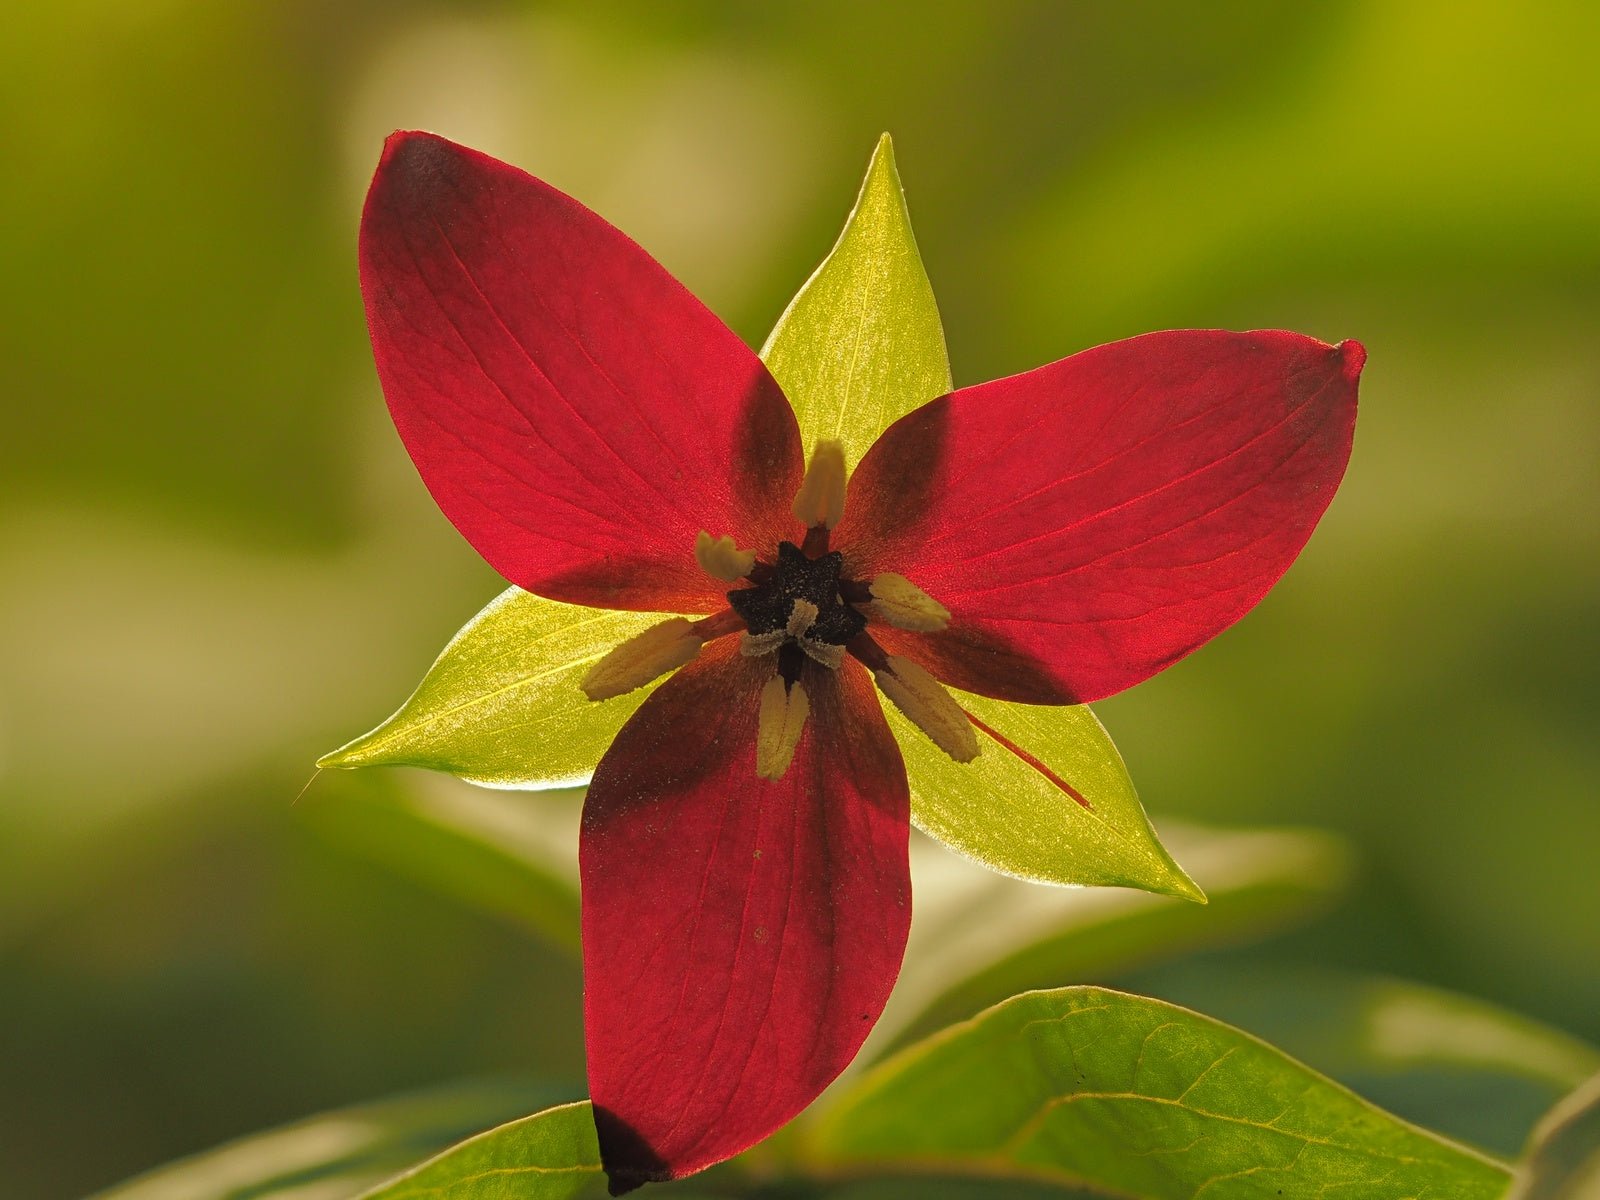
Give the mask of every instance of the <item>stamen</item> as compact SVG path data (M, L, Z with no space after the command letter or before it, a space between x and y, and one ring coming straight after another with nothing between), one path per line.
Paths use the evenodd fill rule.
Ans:
M709 533L703 530L697 534L694 550L696 559L702 570L712 577L727 582L734 582L747 576L753 568L756 556L754 551L739 551L731 535L713 539Z
M842 517L845 497L845 463L841 442L823 438L817 442L801 486L792 505L793 516L808 529L818 526L832 530Z
M844 647L839 645L807 637L798 637L796 642L805 655L820 664L831 669L838 669L842 662L844 654Z
M809 702L803 687L797 682L790 686L782 676L775 675L763 688L760 698L756 762L756 773L760 778L775 780L781 778L790 765L809 713Z
M740 639L740 652L747 657L759 657L778 650L788 642L797 645L804 655L831 669L838 669L843 659L844 647L808 635L818 620L819 608L806 599L796 599L791 602L790 614L784 628L758 634L746 632Z
M804 599L795 599L792 604L785 631L787 635L799 639L808 632L816 621L820 611L816 605Z
M809 559L817 559L829 553L830 536L828 527L822 524L818 524L807 529L801 544L801 552Z
M929 736L932 741L958 762L969 762L978 756L979 748L976 734L968 717L945 688L917 663L903 657L890 655L883 668L874 672L876 683L904 716Z
M698 654L704 641L687 619L675 617L653 626L619 644L593 666L581 682L580 687L590 700L597 701L625 694L693 660Z
M889 624L902 629L919 632L935 632L947 628L950 618L950 611L903 576L895 573L884 573L874 577L869 586L876 614Z
M746 632L740 639L740 653L748 657L759 657L777 650L790 637L785 629L758 634Z

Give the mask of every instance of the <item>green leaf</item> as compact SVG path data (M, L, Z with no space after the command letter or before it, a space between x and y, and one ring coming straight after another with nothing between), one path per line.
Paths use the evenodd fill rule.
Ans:
M807 450L820 438L838 439L844 448L847 467L853 467L882 431L903 415L952 388L940 315L915 242L889 136L884 134L876 148L855 205L834 248L789 305L762 350L762 356L793 405Z
M819 1186L810 1191L786 1190L781 1194L786 1200L873 1200L1105 1200L1105 1193L1065 1188L1056 1183L921 1175L908 1178L879 1178L851 1181L832 1186Z
M379 765L409 765L444 771L470 781L497 787L540 788L584 783L617 732L653 689L654 684L597 704L587 699L577 685L590 665L624 640L673 615L594 609L552 601L512 587L498 596L453 637L410 698L384 724L319 760L319 767L352 768Z
M1345 843L1331 834L1305 830L1209 830L1194 826L1166 825L1165 836L1206 887L1210 905L1203 908L1168 897L1128 890L1043 888L984 869L923 839L913 842L912 869L917 912L899 981L874 1035L876 1046L900 1045L1022 991L1108 977L1181 954L1253 940L1319 913L1343 892L1350 875L1350 853Z
M1028 880L1056 884L1126 886L1204 902L1205 895L1162 846L1144 812L1123 761L1102 725L1087 706L1030 706L994 700L951 689L961 704L981 722L979 758L968 764L954 762L889 704L883 707L901 745L912 794L912 819L921 830L991 869ZM1063 781L1087 803L1078 803L1060 785Z
M1556 1106L1536 1128L1507 1200L1591 1200L1600 1193L1600 1075L1595 1076Z
M301 820L315 832L344 849L380 863L460 903L529 931L576 956L580 948L579 895L575 854L581 792L552 793L535 799L518 792L472 788L439 776L416 776L401 783L385 778L360 777L341 779L335 796L318 795L301 806Z
M1408 1120L1500 1155L1517 1155L1541 1115L1600 1067L1600 1051L1568 1034L1481 1000L1412 982L1312 967L1289 967L1230 956L1221 962L1177 964L1118 981L1139 990L1200 1010L1251 1031Z
M477 1131L490 1127L553 1098L548 1085L507 1082L483 1082L449 1087L337 1110L237 1140L151 1171L99 1195L98 1200L303 1200L343 1200Z
M813 1131L809 1154L823 1169L911 1167L1060 1179L1153 1200L1353 1196L1414 1197L1418 1200L1498 1200L1510 1179L1505 1167L1400 1121L1250 1035L1173 1005L1098 988L1081 987L1019 996L889 1059L838 1098Z
M554 1107L488 1131L455 1146L399 1178L364 1193L363 1200L404 1200L424 1196L447 1200L563 1200L592 1192L601 1178L599 1151L589 1102L583 1101Z

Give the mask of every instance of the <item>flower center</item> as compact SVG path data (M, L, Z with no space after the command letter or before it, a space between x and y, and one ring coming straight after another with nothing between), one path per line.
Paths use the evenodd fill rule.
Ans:
M792 542L780 542L776 561L753 586L727 592L728 602L748 627L744 642L745 653L758 654L774 649L780 650L780 670L784 668L783 658L790 657L796 676L800 665L794 654L805 654L829 666L837 666L844 646L867 628L869 619L844 599L841 593L842 553L833 550L812 558Z
M600 659L582 680L582 688L592 701L620 695L694 659L705 642L742 630L739 649L748 658L776 655L775 671L760 695L755 774L764 779L781 779L797 750L811 707L801 679L808 661L837 671L847 651L871 671L881 691L908 719L958 762L975 759L980 749L967 715L937 680L913 660L886 653L867 631L871 620L916 633L935 633L947 627L952 614L902 575L881 572L868 582L842 577L844 556L828 546L830 530L839 522L844 506L845 474L843 451L837 442L819 442L793 505L793 516L807 531L802 545L781 541L773 562L761 561L753 550L740 550L732 537L700 531L693 550L699 565L714 579L748 584L725 593L731 609L696 621L674 617L644 631Z

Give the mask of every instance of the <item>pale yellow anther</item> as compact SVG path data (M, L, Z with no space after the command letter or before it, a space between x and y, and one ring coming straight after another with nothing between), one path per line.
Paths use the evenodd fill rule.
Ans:
M809 713L809 702L803 687L797 682L790 687L781 676L774 676L763 688L760 698L756 762L756 773L760 778L775 780L781 778L790 765Z
M625 694L695 659L703 643L690 622L682 617L675 617L653 626L618 645L593 665L579 686L590 700L598 701Z
M740 643L741 654L748 657L759 657L777 651L789 636L786 630L777 630L768 633L756 634L746 632L741 636Z
M801 486L792 505L793 516L806 528L821 526L831 529L837 525L842 516L845 498L845 463L842 445L838 440L822 439L816 443Z
M805 637L797 638L797 644L806 655L823 666L836 670L841 666L845 651L843 646Z
M738 550L732 536L713 537L703 529L697 535L694 550L696 559L701 569L714 578L727 582L733 582L744 578L751 570L755 561L755 552Z
M977 757L979 748L976 732L966 714L943 686L918 664L900 656L888 656L886 668L873 673L878 686L908 720L917 726L938 746L958 762L967 762Z
M884 573L875 577L868 586L873 599L875 614L889 624L902 629L920 632L933 632L945 629L950 621L950 611L900 574Z
M819 615L819 610L815 604L803 599L795 599L793 603L785 632L789 637L800 638L809 631Z
M797 599L792 602L789 618L784 629L758 634L748 632L742 635L740 642L740 652L747 657L759 657L776 651L792 638L802 651L813 660L832 669L838 669L844 657L844 646L813 639L807 635L819 616L819 608L813 603L803 599Z

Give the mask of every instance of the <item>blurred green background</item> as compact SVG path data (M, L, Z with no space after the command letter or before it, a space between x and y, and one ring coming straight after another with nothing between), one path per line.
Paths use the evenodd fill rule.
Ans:
M434 510L387 422L367 350L353 261L359 203L385 133L425 126L527 167L621 224L756 345L836 235L878 132L891 130L959 384L1014 373L1094 343L1166 326L1285 327L1369 347L1356 452L1345 487L1301 561L1256 614L1165 675L1099 707L1153 812L1222 824L1313 824L1346 832L1363 864L1354 900L1319 923L1269 944L1262 958L1384 970L1471 992L1600 1039L1600 683L1600 8L1586 0L1525 6L1382 0L1365 3L557 4L68 0L16 8L0 45L0 351L6 363L0 485L0 1194L69 1197L229 1136L329 1106L467 1074L520 1070L581 1090L577 975L567 958L392 871L328 814L357 783L323 778L292 806L314 757L384 717L498 582Z

